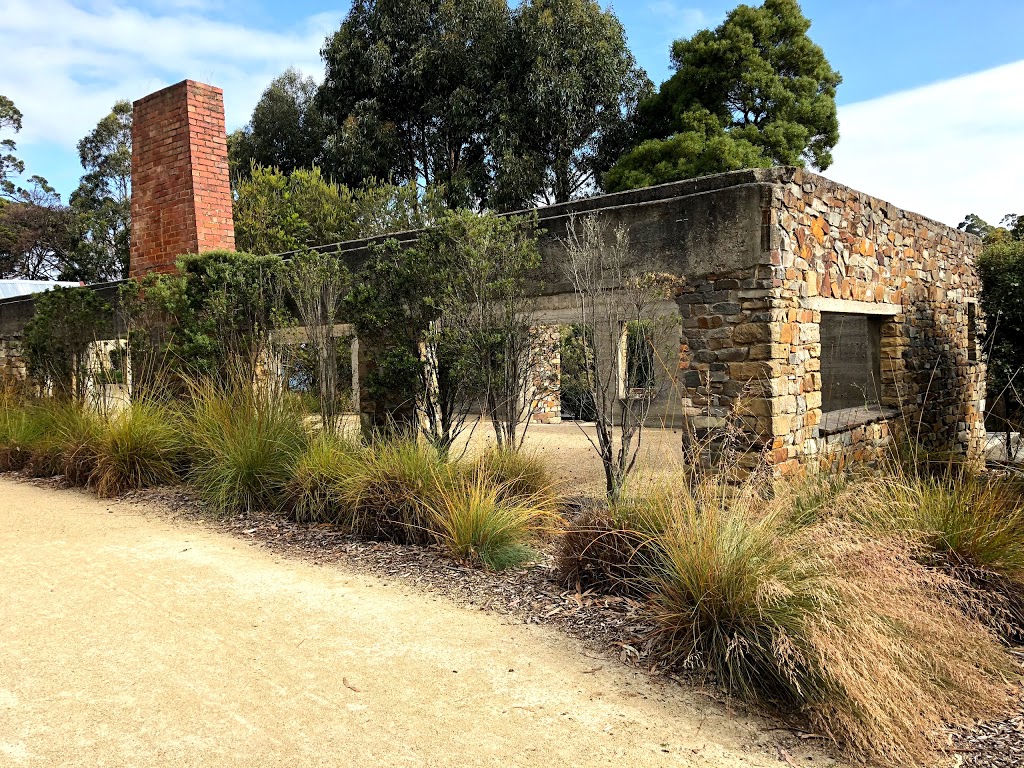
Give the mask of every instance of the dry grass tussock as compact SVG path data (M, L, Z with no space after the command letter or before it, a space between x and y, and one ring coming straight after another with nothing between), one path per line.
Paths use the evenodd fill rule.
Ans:
M900 470L892 474L861 478L851 490L857 497L837 506L837 513L879 534L896 533L917 543L921 562L954 578L973 598L969 601L975 616L1008 642L1021 642L1024 638L1024 492L1018 480L995 475L974 475L950 468L946 473L906 471Z
M880 489L833 477L772 487L757 481L738 488L689 477L612 505L588 540L581 520L576 527L575 561L562 548L563 564L601 556L610 530L628 546L612 554L618 584L647 595L657 624L656 639L662 655L674 665L708 670L729 693L801 715L856 756L888 765L925 765L935 757L941 728L994 714L1008 703L1007 683L1015 668L993 635L973 617L976 591L925 563L923 542L903 532L870 527L854 519Z

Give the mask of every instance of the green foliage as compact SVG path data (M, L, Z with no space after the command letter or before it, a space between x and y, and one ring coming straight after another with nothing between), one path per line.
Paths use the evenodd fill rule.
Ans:
M480 474L473 480L441 484L438 489L437 499L430 509L430 524L439 543L457 559L467 562L477 562L494 571L522 565L538 556L531 546L547 516L542 508L531 503L530 498L515 498L501 486L488 483Z
M299 169L309 169L321 165L327 143L329 126L315 104L318 85L311 77L304 77L295 68L289 68L268 85L254 109L249 124L228 136L228 148L232 179L237 181L248 177L253 166L274 167L287 176ZM262 252L250 245L244 245L242 249Z
M807 35L810 25L796 0L767 0L759 7L740 5L728 14L723 24L674 43L671 56L677 72L662 85L658 95L642 104L640 120L646 141L624 156L607 177L606 188L613 191L752 166L809 164L816 169L826 169L832 162L831 151L839 139L835 95L842 78L830 66L823 52Z
M85 173L68 206L61 203L60 196L41 176L32 176L25 187L19 187L7 176L24 172L24 165L11 155L0 157L0 199L0 229L0 276L97 282L121 279L126 272L129 254L130 212L131 103L121 100L77 146ZM20 128L20 112L0 95L0 127ZM14 149L13 141L2 141L0 147Z
M23 344L27 364L30 374L39 381L49 383L59 397L84 398L87 380L87 348L91 342L111 337L112 307L89 288L64 288L58 287L37 296L33 316L24 329Z
M194 386L190 411L186 415L186 443L192 463L188 481L219 515L245 514L282 511L287 503L287 487L293 476L294 467L305 451L308 441L301 412L288 400L262 390L255 390L246 381L230 388L207 382Z
M117 496L129 491L173 483L178 479L183 463L183 432L179 415L170 408L140 399L109 418L101 432L95 448L95 469L90 478L90 484L101 497Z
M987 246L978 263L982 286L981 300L987 323L985 346L988 350L988 402L1003 408L1011 422L1017 422L1024 414L1024 378L1020 375L1024 367L1024 268L1024 241L1012 240Z
M383 420L406 420L418 398L424 405L426 416L425 436L442 452L447 452L460 430L473 397L498 399L510 353L502 344L520 341L526 275L538 262L535 221L521 217L478 216L469 212L448 212L415 242L403 244L391 239L375 247L371 258L356 277L345 315L353 318L360 341L372 349L373 368L366 373L365 386ZM433 372L425 363L432 361Z
M648 139L622 157L608 172L605 179L606 187L610 192L655 185L683 179L748 168L769 167L773 162L761 148L736 133L723 130L719 121L705 110L696 109L682 116L680 131L665 139Z
M263 255L276 254L323 246L355 239L420 228L431 224L437 208L436 195L431 189L421 195L414 183L398 186L368 181L365 187L351 188L326 179L318 167L299 169L286 173L276 168L253 166L250 175L237 183L234 209L236 244L241 250Z
M227 251L208 251L201 254L187 254L178 258L178 274L151 276L142 284L130 283L121 292L122 305L129 327L133 366L136 362L144 388L181 391L183 379L212 377L224 384L240 377L252 381L266 358L271 332L285 322L281 279L285 263L278 257Z
M81 240L70 262L63 265L61 272L66 279L79 279L89 282L120 280L127 275L130 250L131 182L131 148L132 104L128 100L117 101L111 112L99 121L96 128L78 142L78 152L85 172L78 187L70 196L70 204L81 232Z
M353 500L350 488L353 476L360 474L363 457L361 447L331 434L323 433L312 440L297 462L287 488L290 509L295 519L301 522L328 523L350 530L358 530L359 526L351 504Z
M498 209L520 207L539 197L549 202L564 202L599 187L602 173L634 142L633 118L641 100L650 96L653 88L645 72L638 66L627 44L625 32L613 9L604 10L596 0L528 0L513 11L511 36L513 53L506 61L506 73L495 85L501 129L495 132L493 151L496 157L495 188L490 203Z

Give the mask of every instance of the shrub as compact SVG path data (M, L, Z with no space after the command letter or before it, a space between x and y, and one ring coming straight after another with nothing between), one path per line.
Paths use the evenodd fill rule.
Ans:
M536 537L548 515L541 504L533 504L528 497L512 494L508 488L488 482L478 473L474 479L439 483L436 499L430 510L430 525L439 543L458 559L471 563L478 562L495 571L521 565L537 557L537 552L529 546Z
M324 433L313 439L296 463L288 488L289 505L296 520L303 522L329 523L354 529L355 521L348 490L352 477L359 472L362 459L360 447L346 442L330 434Z
M287 502L286 489L296 463L308 444L302 413L285 398L242 385L231 388L221 388L208 382L194 387L186 442L193 455L189 481L217 514L250 513L260 511L280 512Z
M432 447L407 440L399 440L379 443L369 447L344 486L344 500L354 512L354 528L362 534L400 543L427 544L432 540L430 509L439 499L439 486L451 477L450 469L440 454Z
M168 408L144 401L136 401L128 408L110 418L101 433L95 451L95 466L90 483L100 496L113 496L137 489L172 483L177 479L183 451L181 430L176 414Z

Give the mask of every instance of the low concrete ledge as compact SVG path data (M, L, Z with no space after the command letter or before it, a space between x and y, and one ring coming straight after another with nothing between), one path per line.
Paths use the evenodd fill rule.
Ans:
M897 417L901 414L898 409L875 405L867 405L856 407L841 409L833 411L823 412L821 422L819 426L819 437L826 437L855 429L870 424L881 421L886 421Z

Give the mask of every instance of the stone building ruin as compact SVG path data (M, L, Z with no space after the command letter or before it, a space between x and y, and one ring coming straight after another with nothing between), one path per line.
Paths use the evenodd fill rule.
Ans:
M711 454L725 439L740 446L736 459L746 470L765 462L779 473L879 459L900 429L930 448L949 448L974 459L982 453L985 367L977 344L983 321L977 305L980 285L975 265L981 242L975 237L801 169L777 168L736 172L599 197L539 209L543 262L535 277L538 340L543 340L545 396L537 406L539 420L558 420L559 327L576 322L573 291L563 274L567 228L574 218L596 215L608 231L622 225L629 233L633 266L678 278L674 294L657 308L678 329L665 353L672 385L658 397L649 419L703 441ZM233 246L221 91L187 80L134 103L132 276L172 268L178 254ZM18 351L20 330L31 316L31 297L0 302L0 375L25 376ZM354 267L367 257L373 241L363 240L337 246L338 256ZM372 417L375 403L362 395L359 410ZM397 235L399 242L416 239L416 232Z

